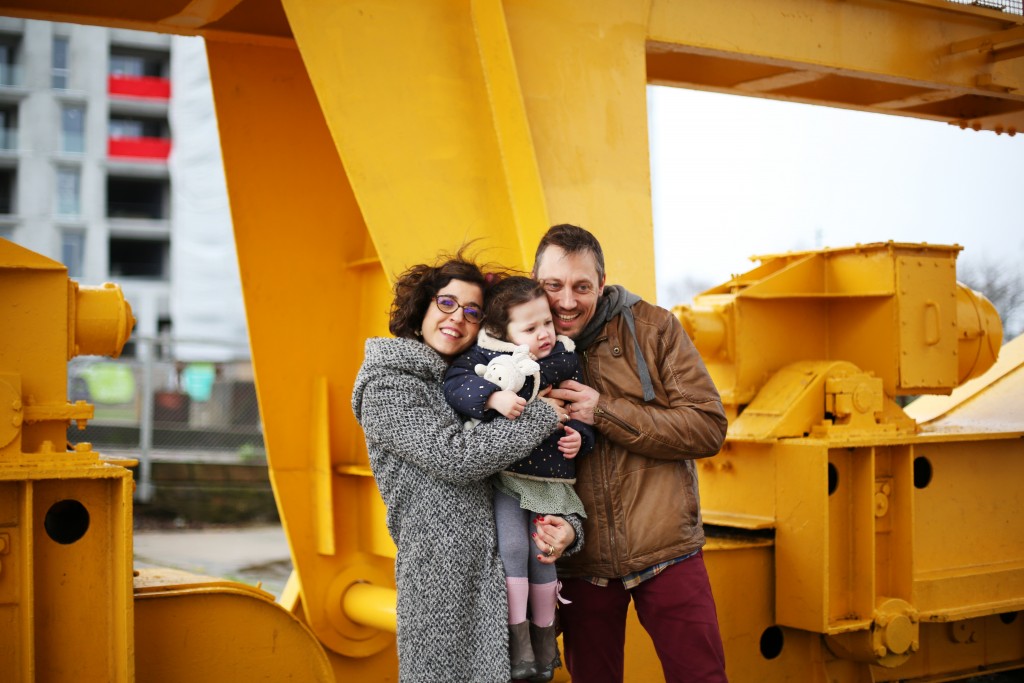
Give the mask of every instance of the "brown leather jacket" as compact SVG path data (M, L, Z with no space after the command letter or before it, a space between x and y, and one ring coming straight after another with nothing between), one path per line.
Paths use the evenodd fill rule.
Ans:
M594 420L599 439L593 452L578 459L576 489L586 507L585 546L579 553L558 562L560 576L619 577L700 549L705 541L700 510L697 474L693 459L716 455L724 441L728 423L718 394L700 356L676 318L668 311L641 301L632 306L637 338L649 368L656 398L644 403L632 336L621 314L609 322L581 358L588 384L601 394Z

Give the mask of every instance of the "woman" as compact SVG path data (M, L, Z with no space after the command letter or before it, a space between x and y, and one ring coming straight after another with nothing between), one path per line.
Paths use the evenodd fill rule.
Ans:
M515 420L497 419L467 431L444 397L442 381L449 363L476 341L488 277L461 253L437 266L416 265L401 275L396 283L389 328L397 339L367 339L364 363L354 383L353 410L365 433L371 466L387 509L387 525L398 550L396 561L399 679L409 681L504 681L509 679L507 608L504 573L497 555L490 476L524 457L560 424L560 410L543 401L531 402ZM582 530L577 518L546 517L537 526L535 542L547 564L580 545Z

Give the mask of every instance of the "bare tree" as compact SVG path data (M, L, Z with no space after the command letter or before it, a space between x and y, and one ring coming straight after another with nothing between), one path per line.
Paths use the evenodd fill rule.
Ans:
M1002 319L1004 332L1004 343L1019 335L1024 329L1024 278L1019 269L1007 263L997 261L987 256L961 261L958 265L958 279L967 286L985 295L994 305Z

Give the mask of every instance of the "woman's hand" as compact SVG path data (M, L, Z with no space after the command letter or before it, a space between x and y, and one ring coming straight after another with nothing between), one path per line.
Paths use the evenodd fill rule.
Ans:
M551 515L538 516L533 521L536 526L536 531L532 534L535 544L542 551L537 556L538 561L544 564L553 564L575 540L576 536L575 529L562 517Z

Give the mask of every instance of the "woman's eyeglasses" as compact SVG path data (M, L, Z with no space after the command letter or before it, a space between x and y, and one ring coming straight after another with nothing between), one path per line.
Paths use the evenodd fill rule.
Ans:
M473 305L461 305L455 297L444 295L437 295L434 300L438 309L444 313L449 314L454 313L458 308L463 308L463 315L466 321L473 324L478 324L482 322L483 318L483 313L480 309Z

